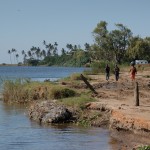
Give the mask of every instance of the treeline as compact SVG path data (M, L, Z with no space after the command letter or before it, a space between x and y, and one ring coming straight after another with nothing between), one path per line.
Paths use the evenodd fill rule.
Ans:
M89 66L93 62L109 62L121 64L122 63L128 63L131 61L138 59L145 59L149 61L150 61L150 37L141 38L140 36L133 36L133 34L130 29L125 26L122 24L115 24L116 29L114 30L109 31L107 28L108 23L104 21L100 21L92 32L94 40L94 43L90 45L90 44L86 43L84 44L84 48L82 48L78 45L66 44L66 48L62 48L61 50L58 49L58 44L56 41L54 44L50 43L47 43L45 40L43 41L44 49L39 49L41 48L33 46L29 49L31 50L24 51L26 50L22 50L23 60L23 64L28 65L36 66L37 65L43 65L54 66L52 65L61 66ZM10 60L12 64L12 54L15 60L16 57L16 61L19 65L20 64L18 61L19 54L17 54L17 50L13 48L12 50L8 50L8 54L10 55ZM61 54L58 54L58 51L62 51L61 52Z

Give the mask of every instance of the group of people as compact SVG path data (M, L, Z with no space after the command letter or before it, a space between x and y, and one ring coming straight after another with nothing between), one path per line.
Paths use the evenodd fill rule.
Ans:
M135 79L135 75L137 72L137 70L134 64L131 64L130 73L132 81L136 80ZM115 80L118 81L119 79L120 69L117 64L116 66L115 64L114 70ZM109 80L110 72L110 68L108 64L107 64L105 68L106 78L107 82Z

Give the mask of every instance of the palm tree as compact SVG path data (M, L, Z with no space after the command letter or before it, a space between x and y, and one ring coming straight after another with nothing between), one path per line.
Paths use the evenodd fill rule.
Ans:
M41 50L38 46L38 49L37 47L35 53L37 58L38 59L39 59Z
M46 41L44 40L43 40L43 45L47 46L46 45Z
M15 57L16 49L12 48L11 52L13 53L14 57L14 65L15 63Z
M58 45L56 41L54 44L53 56L54 54L54 56L58 55L58 51L57 47Z
M16 57L17 63L18 65L18 60L19 54L16 54Z
M28 51L28 55L31 59L32 58L32 54L30 50Z
M26 63L26 59L27 55L24 50L22 50L23 60L24 65Z
M10 55L10 61L12 65L11 53L11 50L8 50L8 54Z
M51 56L52 52L54 48L54 46L50 43L47 45L46 46L47 50L48 48L47 52L47 56Z
M43 49L41 52L41 57L42 55L45 59L46 55L46 51Z
M35 59L35 55L37 48L33 46L32 47L31 49L30 47L30 51L33 58Z

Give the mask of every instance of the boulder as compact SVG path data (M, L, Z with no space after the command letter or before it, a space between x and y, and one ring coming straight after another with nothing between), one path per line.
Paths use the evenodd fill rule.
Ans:
M41 102L34 102L29 109L29 113L28 113L30 118L36 121L39 121L41 123L61 123L70 122L72 117L72 114L65 106L56 104L55 102L47 101L43 101Z

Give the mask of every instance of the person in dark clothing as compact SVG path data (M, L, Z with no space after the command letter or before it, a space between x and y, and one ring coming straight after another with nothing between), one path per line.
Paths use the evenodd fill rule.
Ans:
M105 69L106 77L107 82L109 80L110 72L110 68L108 64L107 64Z
M118 81L119 77L119 74L120 70L118 66L116 65L115 64L114 72L116 81Z

